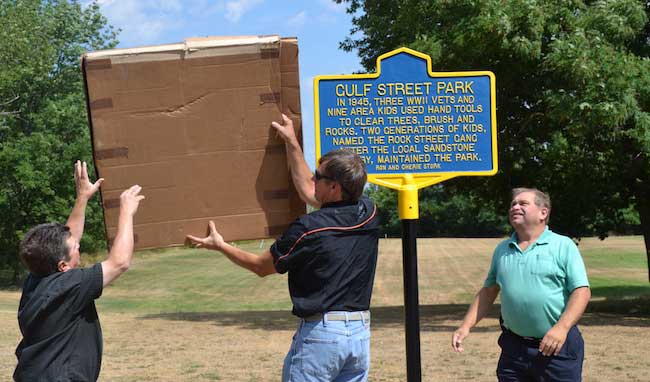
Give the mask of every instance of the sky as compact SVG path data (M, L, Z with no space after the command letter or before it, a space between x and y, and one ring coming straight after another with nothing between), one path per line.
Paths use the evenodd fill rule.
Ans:
M345 52L339 48L339 43L350 35L352 16L346 13L345 5L336 4L333 0L148 0L99 0L100 7L109 24L121 30L118 36L119 48L165 44L180 42L189 37L252 35L264 35L275 34L285 37L297 37L299 46L299 63L304 146L305 156L310 166L314 170L315 155L314 138L313 79L316 75L338 74L352 74L362 69L356 52Z

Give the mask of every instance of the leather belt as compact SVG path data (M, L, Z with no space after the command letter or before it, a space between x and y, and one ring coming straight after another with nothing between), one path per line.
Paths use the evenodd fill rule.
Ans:
M534 342L538 343L541 342L542 338L531 337L527 336L522 336L502 326L502 330L506 333L511 335L521 340L530 342Z
M370 320L370 312L366 310L367 311L359 311L349 312L339 311L333 312L317 313L313 315L303 318L303 320L311 322L324 320L327 321L361 321Z

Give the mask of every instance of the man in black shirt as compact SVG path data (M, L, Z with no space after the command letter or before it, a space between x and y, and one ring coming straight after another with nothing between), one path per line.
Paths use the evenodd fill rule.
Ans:
M128 269L133 254L133 217L143 196L139 195L141 188L136 185L122 192L121 199L118 231L110 252L106 260L89 268L77 268L80 259L79 242L83 233L85 218L85 209L88 201L100 187L104 179L100 179L93 184L89 181L86 163L77 161L75 165L76 202L66 224L54 223L41 224L31 229L20 244L20 257L30 272L25 281L18 311L18 321L23 338L16 350L18 361L13 377L17 381L96 381L99 375L102 352L102 335L94 301L101 295L103 288Z
M214 223L209 222L210 234L204 238L187 236L196 245L223 252L231 261L263 277L275 273L289 272L289 290L293 306L293 314L302 319L284 363L282 381L366 381L370 364L370 315L369 310L378 252L378 221L374 202L361 198L367 177L365 165L356 153L345 150L333 151L320 158L318 167L313 176L307 165L290 119L283 115L283 123L272 122L272 126L285 141L292 179L302 199L309 204L320 209L297 219L269 250L258 256L229 245L216 230Z

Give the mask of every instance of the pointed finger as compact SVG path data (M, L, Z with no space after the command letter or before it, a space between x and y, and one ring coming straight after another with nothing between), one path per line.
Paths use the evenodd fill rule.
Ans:
M78 159L75 163L74 176L77 181L80 177L81 173L81 164L79 160Z
M87 165L88 164L84 161L81 166L81 174L80 174L82 179L88 179Z
M209 221L209 225L210 231L211 233L215 233L217 232L216 227L214 221L210 220L212 221Z

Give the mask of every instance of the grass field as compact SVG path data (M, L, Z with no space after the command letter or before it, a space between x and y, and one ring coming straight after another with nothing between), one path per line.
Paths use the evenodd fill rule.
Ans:
M298 321L291 314L285 276L276 275L261 279L235 266L216 252L178 248L137 253L131 269L111 286L105 289L97 304L104 335L104 357L100 381L279 381L283 359ZM418 247L421 318L422 381L493 381L498 355L498 308L474 330L465 342L466 352L459 355L450 351L450 334L459 324L469 303L483 282L497 239L418 239ZM589 272L593 299L580 325L586 342L584 381L647 381L650 359L650 293L642 237L612 237L604 241L585 239L579 244ZM372 356L371 381L405 381L405 370L401 240L385 239L380 241L380 255L373 297ZM14 348L21 338L15 320L20 291L0 290L0 379L9 380L15 364ZM246 249L259 253L270 245L268 241L239 244Z

